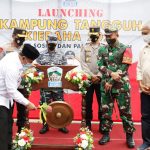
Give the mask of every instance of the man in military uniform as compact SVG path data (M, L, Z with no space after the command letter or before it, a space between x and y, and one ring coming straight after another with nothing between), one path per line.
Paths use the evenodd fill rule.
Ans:
M19 28L14 28L12 36L12 41L9 43L8 43L2 47L3 50L2 53L4 57L7 53L11 52L16 51L19 53L21 51L21 47L23 44L24 43L27 31L23 29ZM22 127L24 127L26 123L26 107L23 105L17 102L16 101L17 111L17 120L18 132L20 132ZM27 99L28 97L27 91L24 89L25 88L20 86L18 89Z
M67 63L66 59L63 54L64 53L58 52L56 52L57 38L56 34L51 33L48 37L47 44L47 50L43 51L37 60L37 64L38 63L41 65L66 65ZM40 93L41 97L40 104L41 104L45 103L43 102L50 103L53 101L63 101L64 99L63 94L63 90L62 88L58 88L54 90L48 89L40 89ZM42 116L43 126L39 133L42 134L46 133L49 129L48 125L45 120L42 113ZM65 128L61 128L58 130L64 133L68 133L69 132L67 128L63 127Z
M82 70L92 76L92 83L90 87L89 87L85 96L86 106L86 126L88 126L90 130L91 128L91 121L93 117L92 105L93 101L93 95L95 90L98 104L98 114L99 122L101 119L101 113L100 109L101 105L101 101L100 84L100 76L97 65L97 58L98 52L100 45L100 28L98 27L91 27L90 26L89 31L90 42L85 44L86 45L82 47L80 57L81 55L81 64ZM100 126L99 124L99 131L101 131Z
M130 47L126 46L118 41L118 30L115 28L110 27L105 29L105 35L108 45L100 47L98 57L98 63L99 69L102 74L101 88L102 100L101 98L102 106L102 120L101 124L102 124L103 137L100 139L99 144L102 145L108 142L109 142L110 138L109 133L111 131L113 122L112 119L112 115L114 104L114 100L116 100L118 105L119 110L121 119L122 119L124 130L126 133L126 140L127 146L132 149L135 145L133 138L133 133L135 130L132 119L131 111L130 106L130 85L128 75L128 70L129 66L132 62L132 53Z

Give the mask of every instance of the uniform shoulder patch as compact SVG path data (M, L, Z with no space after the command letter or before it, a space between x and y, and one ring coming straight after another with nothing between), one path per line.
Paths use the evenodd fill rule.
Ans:
M4 50L1 46L0 49L0 53L4 51Z
M132 64L132 51L130 47L127 47L124 52L123 57L122 63L129 64L129 65Z

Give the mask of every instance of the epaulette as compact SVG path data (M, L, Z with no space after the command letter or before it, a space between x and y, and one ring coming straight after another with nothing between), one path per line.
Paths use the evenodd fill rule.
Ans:
M132 52L131 47L126 47L125 51L124 51L122 63L129 64L129 65L132 64Z

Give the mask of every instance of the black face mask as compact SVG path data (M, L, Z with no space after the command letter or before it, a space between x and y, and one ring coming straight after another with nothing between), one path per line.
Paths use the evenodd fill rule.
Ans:
M52 51L53 50L55 50L56 44L52 43L48 44L48 49Z
M109 45L113 45L116 41L116 39L114 39L106 38L106 40Z
M96 35L91 35L90 38L93 43L94 43L100 38Z
M17 43L18 46L24 45L23 44L25 40L25 38L23 37L17 37L19 38L15 38L15 42Z

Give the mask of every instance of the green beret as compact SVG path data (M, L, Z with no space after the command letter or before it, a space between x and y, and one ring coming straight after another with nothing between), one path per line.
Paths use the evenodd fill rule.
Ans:
M109 27L111 28L106 28L104 29L105 33L105 35L110 35L114 32L118 32L118 29L117 28Z

